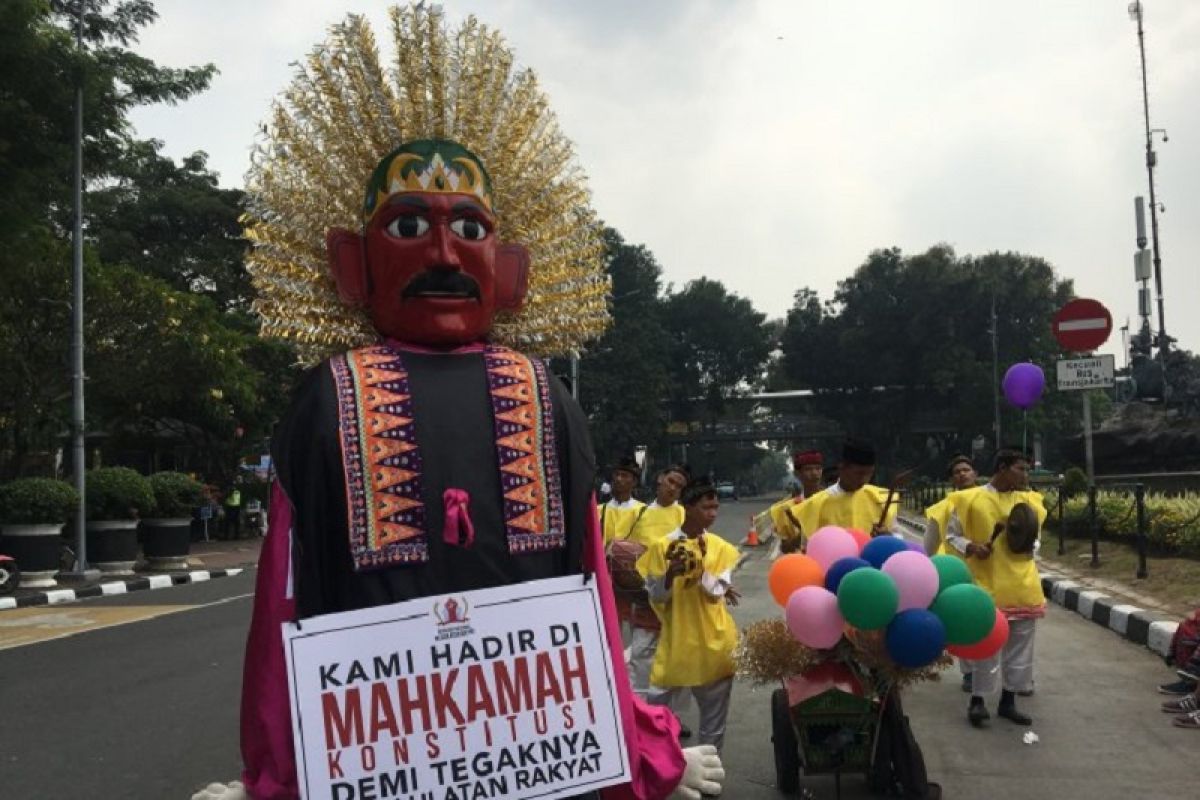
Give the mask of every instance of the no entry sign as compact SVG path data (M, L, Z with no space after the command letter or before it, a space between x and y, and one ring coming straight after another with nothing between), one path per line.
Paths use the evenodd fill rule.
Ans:
M1053 318L1052 329L1055 338L1064 349L1076 351L1091 351L1103 344L1112 332L1112 317L1107 308L1097 301L1089 299L1077 299L1069 302L1058 311Z

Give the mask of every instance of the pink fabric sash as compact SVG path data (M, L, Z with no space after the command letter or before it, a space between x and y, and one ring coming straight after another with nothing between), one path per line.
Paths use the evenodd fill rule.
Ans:
M464 490L451 488L445 490L443 494L444 512L443 538L446 543L452 546L472 547L474 543L475 532L469 512L470 494Z

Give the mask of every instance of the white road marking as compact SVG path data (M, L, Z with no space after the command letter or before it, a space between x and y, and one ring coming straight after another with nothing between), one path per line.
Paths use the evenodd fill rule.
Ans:
M200 604L189 605L147 606L88 606L86 602L51 610L40 607L13 610L0 618L0 651L68 637L96 630L123 625L180 613L208 608L253 597L253 591ZM21 612L38 610L42 612L25 615Z

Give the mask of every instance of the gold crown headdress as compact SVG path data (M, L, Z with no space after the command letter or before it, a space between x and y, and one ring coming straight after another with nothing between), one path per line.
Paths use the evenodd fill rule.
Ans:
M368 22L355 14L332 28L328 41L314 50L276 104L264 140L256 147L247 179L246 237L253 243L246 263L258 296L254 306L266 335L296 340L302 360L311 363L337 350L369 343L378 338L365 313L342 305L327 267L324 235L330 227L361 227L364 184L382 157L402 143L420 139L452 139L479 157L490 177L490 204L497 210L499 238L526 245L531 257L528 297L520 313L497 315L491 339L537 355L564 354L600 335L608 324L607 296L610 282L604 270L604 244L584 177L532 70L514 68L514 56L500 35L470 17L451 33L440 8L417 5L389 9L396 61L385 70Z

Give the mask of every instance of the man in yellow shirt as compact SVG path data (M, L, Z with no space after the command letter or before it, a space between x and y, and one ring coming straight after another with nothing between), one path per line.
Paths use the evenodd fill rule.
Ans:
M1033 514L1038 532L1047 514L1040 494L1028 489L1029 459L1022 451L1002 449L997 452L992 477L987 485L950 494L951 511L946 534L947 544L965 559L977 583L991 594L997 607L1008 618L1010 634L1001 652L989 659L969 662L972 693L968 714L970 723L978 728L990 717L983 699L1002 688L997 714L1021 725L1031 725L1032 718L1016 709L1016 694L1031 691L1033 684L1035 622L1045 614L1045 599L1035 558L1036 538L1029 542L1029 548L1009 539L1015 534L1009 517ZM1014 512L1022 504L1028 507Z
M648 699L656 705L671 705L683 691L690 690L700 708L698 742L722 747L734 673L732 653L737 643L737 628L727 606L736 605L739 594L732 584L732 572L740 556L736 547L707 530L716 520L720 504L714 486L706 481L690 484L683 493L685 517L680 527L654 543L638 561L638 570L645 578L651 603L663 624L650 678L651 690Z
M641 511L625 536L614 541L629 541L648 549L670 532L677 530L684 521L684 508L678 501L681 491L689 479L686 468L674 464L663 470L657 475L655 500ZM618 615L631 626L627 665L632 689L641 697L646 698L650 690L650 671L658 643L661 624L645 596L631 597L627 594L618 594Z
M842 456L838 466L837 482L804 501L793 511L800 528L800 535L809 536L823 526L834 525L846 528L856 528L875 536L888 534L900 536L895 524L900 499L894 496L885 514L884 509L889 493L887 489L868 483L874 473L877 454L870 443L848 438L843 445Z
M610 475L612 497L600 507L601 525L606 546L615 539L627 537L647 505L633 497L633 491L637 484L641 474L641 469L633 458L627 457L620 459Z
M926 554L930 556L947 553L947 547L945 537L951 512L951 501L949 495L925 510L925 526L923 542ZM952 458L948 466L948 473L953 492L966 490L975 487L977 482L977 474L970 457L960 454ZM962 688L964 692L971 692L971 683L970 664L966 660L958 659L959 666L962 676Z
M924 548L928 556L947 553L945 535L951 509L950 499L948 495L938 502L928 507L925 512ZM952 458L948 466L948 474L953 492L976 487L977 473L970 458L960 453Z
M793 552L799 548L800 536L795 516L796 506L805 499L818 493L822 488L823 455L817 449L793 453L793 462L794 472L801 484L801 491L796 495L783 499L770 507L769 514L774 530L779 538L782 552Z

